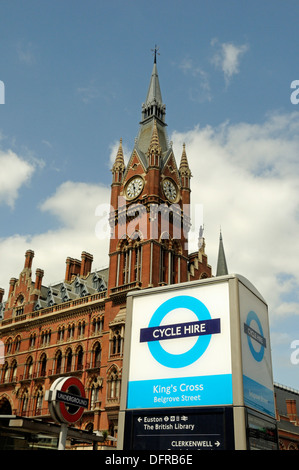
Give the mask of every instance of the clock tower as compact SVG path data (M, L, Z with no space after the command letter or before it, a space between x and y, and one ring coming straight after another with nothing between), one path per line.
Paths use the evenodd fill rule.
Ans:
M110 215L110 223L112 230L109 254L110 259L108 293L111 297L125 295L128 290L161 286L211 276L211 269L207 262L203 243L198 254L188 255L188 234L190 227L190 185L191 173L188 162L185 145L183 145L179 166L177 165L173 150L166 131L167 125L165 121L166 107L163 103L158 74L155 50L155 58L146 99L142 106L142 112L139 132L132 153L126 166L125 164L121 139L112 170L111 203L113 211Z

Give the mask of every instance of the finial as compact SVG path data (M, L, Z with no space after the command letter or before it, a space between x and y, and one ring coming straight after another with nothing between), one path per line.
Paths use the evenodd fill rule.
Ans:
M158 52L159 48L156 44L154 49L151 49L152 53L153 51L154 59L154 64L156 64L156 56L157 54L160 55Z

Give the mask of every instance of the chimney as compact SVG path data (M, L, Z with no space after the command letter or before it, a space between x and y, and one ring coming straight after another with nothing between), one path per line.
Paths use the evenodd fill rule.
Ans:
M66 268L65 281L67 282L71 282L72 278L72 276L76 276L76 275L80 274L81 264L81 263L79 260L68 257L66 260Z
M42 280L44 275L44 271L43 270L38 268L37 270L36 268L36 274L35 285L35 289L37 290L41 290Z
M292 399L286 399L287 415L290 420L290 421L295 422L297 421L297 413L296 404L296 400Z
M65 281L70 282L70 271L72 260L72 258L68 257L66 260L66 266Z
M17 281L17 279L15 278L11 278L9 284L10 284L9 295L9 297L12 293L14 289L15 285Z
M86 252L82 252L81 257L81 264L80 277L84 277L88 275L91 271L92 262L93 260L93 256L90 254Z
M1 304L3 300L4 292L5 292L3 288L0 288L0 304Z
M25 254L25 263L24 268L28 268L31 269L33 257L34 257L34 251L30 250L27 250Z

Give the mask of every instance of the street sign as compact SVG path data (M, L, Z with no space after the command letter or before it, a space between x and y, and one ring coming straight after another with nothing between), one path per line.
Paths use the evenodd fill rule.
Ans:
M188 408L184 409L144 410L127 411L126 416L124 450L128 449L141 450L171 450L175 451L188 450L215 450L234 449L232 408L224 407L223 408L207 409L192 409Z
M261 420L265 415L275 427L275 410L268 309L267 303L253 285L241 275L234 274L139 291L132 291L127 295L126 328L120 409L118 449L136 450L229 449L243 450L249 447L249 437L254 446L272 446L272 442L265 439L261 429L251 428L248 436L245 419L247 409L259 413ZM230 432L227 427L227 416L225 411L215 413L217 409L228 409L233 416ZM272 429L270 433L277 446L277 437ZM197 411L188 415L191 408ZM182 422L183 417L189 418L186 422ZM230 441L233 433L235 441Z
M78 421L81 417L84 411L84 408L88 408L88 399L86 399L84 387L81 381L75 377L63 377L55 380L47 394L46 399L47 399L50 413L53 419L59 423L72 424Z
M88 407L88 399L84 398L80 396L58 390L56 391L56 395L55 397L57 401L60 401L70 405L86 408Z

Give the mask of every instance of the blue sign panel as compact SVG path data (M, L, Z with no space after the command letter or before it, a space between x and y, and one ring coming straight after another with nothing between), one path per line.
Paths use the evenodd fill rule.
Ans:
M129 409L170 407L179 406L208 406L215 405L232 404L232 381L231 374L218 375L197 377L187 377L166 379L130 381L128 385L128 402L127 406Z

